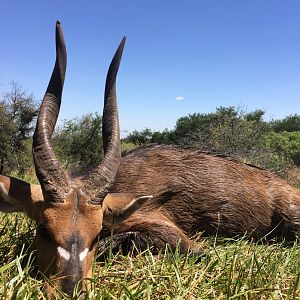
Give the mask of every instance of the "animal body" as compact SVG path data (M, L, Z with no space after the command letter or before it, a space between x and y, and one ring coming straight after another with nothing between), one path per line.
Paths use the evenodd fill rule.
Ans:
M56 24L56 46L57 56L55 66L41 106L33 139L33 154L36 172L40 185L30 184L11 177L0 176L0 210L4 212L24 212L37 223L37 257L40 271L50 278L51 282L66 293L71 294L76 283L81 280L82 288L89 288L83 279L92 277L92 263L98 239L103 240L109 237L113 226L117 244L129 239L141 248L151 245L158 250L168 245L173 249L178 245L181 253L193 248L190 236L199 231L204 231L208 234L217 233L226 236L248 233L258 239L271 232L293 240L300 230L300 192L268 171L225 157L208 155L192 149L184 149L174 146L155 146L143 147L128 153L121 158L120 149L120 137L116 96L116 77L125 41L124 38L118 48L108 71L105 90L103 117L103 141L105 155L101 164L83 177L75 179L68 177L56 158L51 145L51 138L59 111L66 66L66 49L60 23ZM50 295L54 292L49 284L46 288Z

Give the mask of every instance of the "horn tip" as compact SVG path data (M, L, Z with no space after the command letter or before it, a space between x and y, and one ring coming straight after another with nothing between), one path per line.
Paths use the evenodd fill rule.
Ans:
M125 37L127 36L123 36L122 40L121 41L120 46L123 48L125 44L127 38Z
M121 41L116 52L116 54L122 56L122 54L125 44L126 40L126 36L124 36Z

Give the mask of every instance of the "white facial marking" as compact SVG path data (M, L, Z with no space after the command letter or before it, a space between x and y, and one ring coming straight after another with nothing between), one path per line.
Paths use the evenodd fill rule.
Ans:
M85 247L84 251L82 251L79 255L80 262L81 261L83 261L87 255L88 254L88 250L90 249L86 248Z
M65 249L59 246L57 248L59 255L67 261L70 259L70 253Z

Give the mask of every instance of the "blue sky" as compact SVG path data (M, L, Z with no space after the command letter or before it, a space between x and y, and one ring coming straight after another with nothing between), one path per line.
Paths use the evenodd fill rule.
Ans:
M156 130L171 129L179 117L195 112L206 113L214 111L218 106L239 106L249 111L259 108L267 110L267 119L284 117L294 113L300 113L300 0L279 1L275 0L246 1L236 0L174 0L170 1L158 0L144 1L140 0L100 1L31 1L1 0L0 5L0 92L6 91L11 80L17 81L27 90L33 93L38 100L42 98L52 70L55 57L54 30L57 18L62 22L68 53L68 62L66 79L60 116L60 120L102 110L104 84L107 69L115 49L124 35L128 37L118 78L117 86L121 129L129 131L136 129L140 130L146 127Z

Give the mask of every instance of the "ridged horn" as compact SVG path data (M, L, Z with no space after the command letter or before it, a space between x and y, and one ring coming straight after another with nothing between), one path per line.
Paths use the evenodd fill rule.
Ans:
M36 173L42 188L45 200L49 202L63 202L64 193L69 190L69 185L67 177L64 171L60 165L55 155L50 142L55 127L61 104L61 99L65 76L67 56L66 55L66 47L60 22L57 20L56 27L56 60L52 75L42 102L39 113L33 139L33 154Z
M85 180L85 189L92 197L91 203L96 204L101 204L103 198L114 181L119 165L121 157L120 140L120 134L117 103L116 90L116 79L125 43L126 38L124 37L118 47L109 67L106 79L104 98L104 102L102 126L102 131L104 151L104 157L102 163L88 174Z

